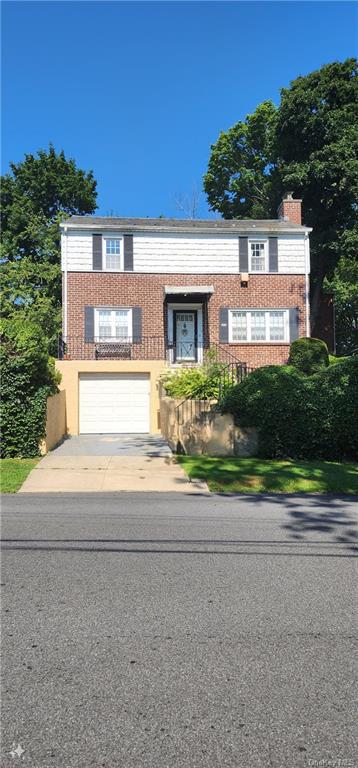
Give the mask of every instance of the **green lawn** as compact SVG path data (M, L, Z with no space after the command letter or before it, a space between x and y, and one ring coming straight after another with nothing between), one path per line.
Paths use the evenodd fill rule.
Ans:
M358 464L346 464L316 461L268 460L256 458L216 458L204 456L177 456L178 461L190 477L206 481L213 492L262 493L319 493L358 494Z
M29 473L40 459L36 458L22 459L15 458L13 459L0 459L0 490L4 493L15 493L19 489Z

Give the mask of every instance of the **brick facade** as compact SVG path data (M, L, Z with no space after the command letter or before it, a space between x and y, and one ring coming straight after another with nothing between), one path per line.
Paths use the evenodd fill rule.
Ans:
M166 325L165 285L214 285L214 292L208 299L207 309L208 325L208 341L219 342L219 311L221 307L236 308L297 308L299 317L299 336L306 336L305 299L305 275L270 274L260 275L251 275L247 287L241 286L240 275L220 275L216 274L200 275L123 273L69 272L67 276L67 338L84 338L84 309L85 305L98 306L142 306L142 337L164 337ZM289 345L281 343L277 344L256 343L254 344L232 344L226 345L229 352L250 366L256 367L272 363L280 364L287 362Z

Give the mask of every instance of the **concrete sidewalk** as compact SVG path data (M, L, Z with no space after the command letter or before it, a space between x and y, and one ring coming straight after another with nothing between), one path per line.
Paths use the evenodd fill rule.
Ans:
M123 456L63 455L54 451L43 458L29 475L18 493L79 492L92 492L121 491L154 492L209 493L207 485L199 481L189 481L184 472L171 456L157 457L143 455L139 456Z

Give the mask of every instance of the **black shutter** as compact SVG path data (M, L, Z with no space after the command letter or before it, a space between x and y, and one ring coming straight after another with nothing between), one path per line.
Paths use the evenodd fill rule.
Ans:
M141 342L142 338L142 307L133 307L132 312L132 324L133 342Z
M124 251L124 271L133 271L133 235L124 235L123 239Z
M93 270L102 270L102 234L92 234L92 266Z
M248 273L249 270L248 265L248 237L239 237L239 273Z
M269 237L269 272L278 272L278 237Z
M94 342L94 306L85 306L85 342Z
M290 342L291 342L299 338L299 317L297 308L293 308L289 310L289 322L290 338Z
M228 316L228 308L220 308L219 317L219 341L222 343L228 343L229 339Z

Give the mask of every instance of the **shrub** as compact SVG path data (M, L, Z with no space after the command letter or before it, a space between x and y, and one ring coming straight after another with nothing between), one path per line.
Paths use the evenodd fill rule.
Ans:
M329 357L327 345L321 339L307 338L300 338L290 344L290 350L289 363L303 373L309 376L324 368L328 367L329 363Z
M161 380L168 395L175 398L200 398L204 399L209 398L217 398L219 393L219 378L226 365L217 361L216 356L209 351L203 365L193 368L182 368L176 371L170 372L164 375Z
M266 457L317 458L333 459L358 458L358 434L357 425L358 403L358 358L351 358L346 361L308 377L289 366L268 366L254 371L240 384L230 389L219 405L222 412L231 412L239 426L257 426L259 434L259 454Z
M311 380L314 386L322 419L321 447L326 457L337 457L358 458L358 357L352 356L322 372L313 376Z
M301 458L309 454L314 456L314 426L316 419L312 406L306 408L302 406L307 400L307 393L311 382L293 367L287 366L266 366L253 372L241 383L228 392L220 405L221 411L233 413L236 423L242 426L256 426L259 431L259 452L261 456L271 457L288 456ZM293 414L297 415L296 419L291 418Z
M342 356L338 357L335 355L329 354L329 364L330 366L333 365L343 362L349 359L349 356Z
M39 444L45 433L47 397L57 391L60 376L55 372L54 361L48 357L47 342L40 327L34 323L27 323L11 320L3 323L1 335L0 361L1 375L1 421L2 425L1 446L1 456L6 457L30 457L37 456L39 452Z

